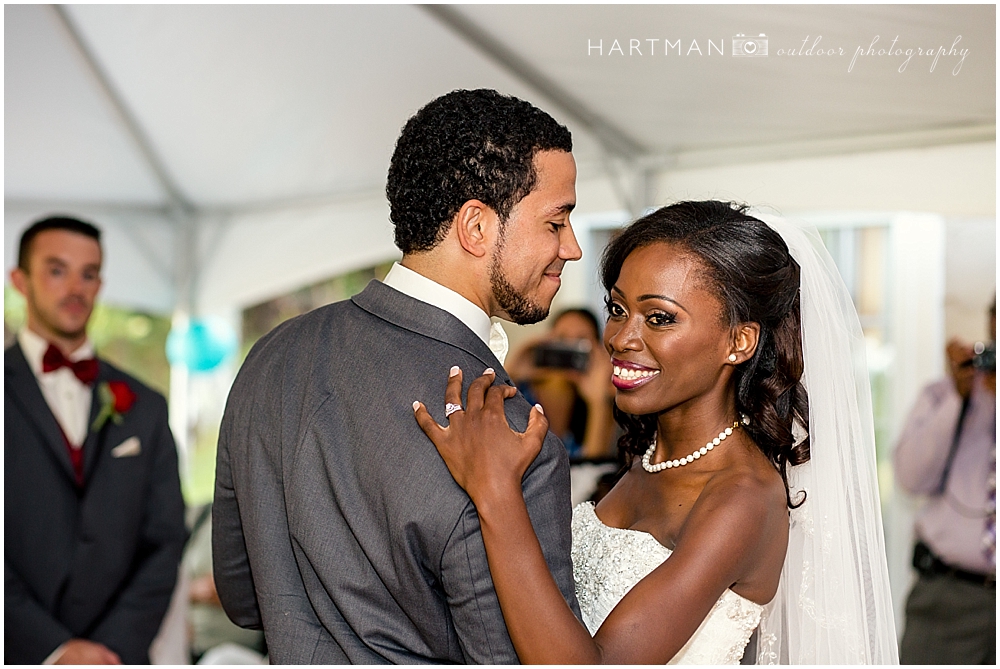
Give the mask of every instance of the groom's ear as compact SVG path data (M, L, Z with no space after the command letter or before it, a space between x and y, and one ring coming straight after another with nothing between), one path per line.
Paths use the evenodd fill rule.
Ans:
M478 200L473 199L465 202L455 217L453 225L460 243L465 251L478 258L484 257L490 250L494 242L498 226L498 218L494 210Z

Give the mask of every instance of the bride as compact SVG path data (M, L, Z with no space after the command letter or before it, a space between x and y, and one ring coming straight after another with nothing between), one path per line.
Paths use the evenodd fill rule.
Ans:
M421 404L415 403L416 420L436 445L456 481L467 491L479 514L491 573L512 641L523 663L739 663L754 629L758 634L756 663L897 663L875 476L874 438L860 327L850 299L818 237L779 220L768 225L726 202L680 202L640 218L611 242L601 263L609 316L603 341L613 360L617 419L625 432L618 445L631 461L623 476L597 507L584 502L573 510L573 563L583 623L572 614L549 572L521 494L521 477L538 453L548 425L537 405L524 434L510 430L502 404L516 389L494 383L491 370L470 384L466 408L450 414L448 427L440 427ZM461 406L462 374L453 367L445 400Z

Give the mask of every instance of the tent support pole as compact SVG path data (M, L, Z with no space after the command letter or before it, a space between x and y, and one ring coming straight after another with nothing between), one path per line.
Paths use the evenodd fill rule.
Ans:
M59 24L66 30L73 46L106 99L118 117L119 121L125 129L168 197L171 207L192 216L196 208L185 198L169 175L163 163L132 113L87 45L64 5L52 5Z

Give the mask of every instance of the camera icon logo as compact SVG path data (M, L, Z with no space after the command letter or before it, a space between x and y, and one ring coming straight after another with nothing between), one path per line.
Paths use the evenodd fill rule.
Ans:
M761 33L757 38L749 38L742 34L736 35L732 40L732 55L735 57L766 57L768 54L768 40L765 34Z

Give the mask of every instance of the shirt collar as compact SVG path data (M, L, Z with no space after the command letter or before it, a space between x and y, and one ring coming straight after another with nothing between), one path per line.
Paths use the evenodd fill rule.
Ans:
M490 339L491 321L485 311L458 293L398 263L393 264L383 283L413 298L439 308L455 316L488 345Z
M499 323L492 323L485 311L458 293L396 262L392 266L382 283L413 298L441 309L454 316L464 324L492 350L502 364L506 355L508 344L506 334Z
M42 360L50 342L24 325L19 331L17 336L20 347L31 369L36 376L42 374ZM80 347L65 357L72 362L84 359L96 357L92 343L88 338Z

